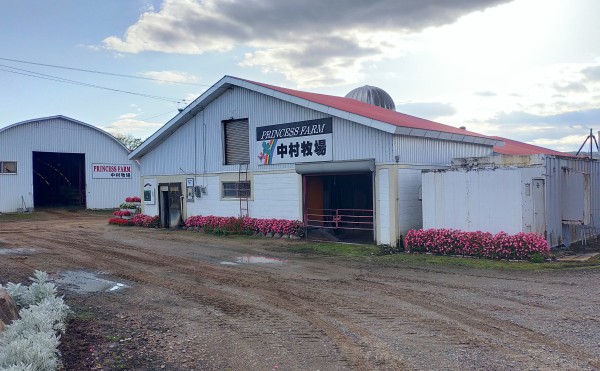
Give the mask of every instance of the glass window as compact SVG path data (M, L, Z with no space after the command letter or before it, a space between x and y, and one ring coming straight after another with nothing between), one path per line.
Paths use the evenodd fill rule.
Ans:
M245 181L241 182L222 182L223 192L223 198L243 198L250 197L251 192L250 181Z
M15 161L3 161L5 162L0 162L0 173L5 174L16 174L17 172L17 162Z

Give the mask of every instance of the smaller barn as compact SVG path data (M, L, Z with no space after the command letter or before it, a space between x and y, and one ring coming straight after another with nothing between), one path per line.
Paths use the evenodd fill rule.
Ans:
M552 247L570 244L595 234L600 222L600 163L584 158L580 158L510 140L501 139L507 144L497 150L507 154L484 157L454 159L449 169L427 171L423 172L423 228L449 228L470 231L480 230L495 233L502 231L512 234L523 232L535 232L543 235Z
M140 186L139 164L128 159L129 152L118 140L108 133L94 126L63 116L54 116L20 122L0 129L0 212L15 212L19 210L46 207L102 209L117 207L127 196L139 194Z

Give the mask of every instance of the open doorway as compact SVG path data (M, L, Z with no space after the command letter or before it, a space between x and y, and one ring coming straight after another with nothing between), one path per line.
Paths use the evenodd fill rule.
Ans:
M175 228L179 226L182 220L182 187L181 183L161 183L159 186L159 210L160 224L162 228Z
M304 221L308 229L309 238L326 239L337 241L364 243L374 243L373 182L373 172L352 174L303 175L303 182L304 202L303 209Z
M71 153L37 152L33 152L32 156L33 164L33 180L34 204L35 208L44 207L86 208L86 203L85 158L85 154Z

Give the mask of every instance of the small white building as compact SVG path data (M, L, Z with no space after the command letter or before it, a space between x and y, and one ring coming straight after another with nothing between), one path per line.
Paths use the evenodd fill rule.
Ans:
M509 155L456 159L450 169L423 172L423 228L449 228L467 231L484 231L494 233L502 231L512 234L523 232L535 232L543 235L551 247L566 246L596 233L600 222L600 162L567 155L541 148L520 144L518 149L513 147L516 142L506 140L509 151L505 149L501 152L554 152L550 154Z
M116 207L128 196L139 195L140 189L140 179L139 164L128 159L129 151L113 136L94 126L63 116L55 116L20 122L0 129L0 213L15 212L19 209L47 207L69 207L95 209L104 209Z
M351 234L359 231L378 244L396 245L407 229L422 228L421 170L449 166L453 158L493 155L493 145L501 145L502 141L464 130L411 116L354 99L298 91L232 77L225 76L132 152L129 158L140 161L145 214L160 215L162 227L174 227L190 215L241 216L300 220L310 227L332 229L341 234ZM353 93L354 98L371 95Z

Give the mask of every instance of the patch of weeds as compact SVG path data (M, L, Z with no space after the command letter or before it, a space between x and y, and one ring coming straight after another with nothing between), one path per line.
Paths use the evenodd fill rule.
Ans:
M545 259L543 255L539 252L534 252L530 257L530 262L540 264L538 263L543 263Z

